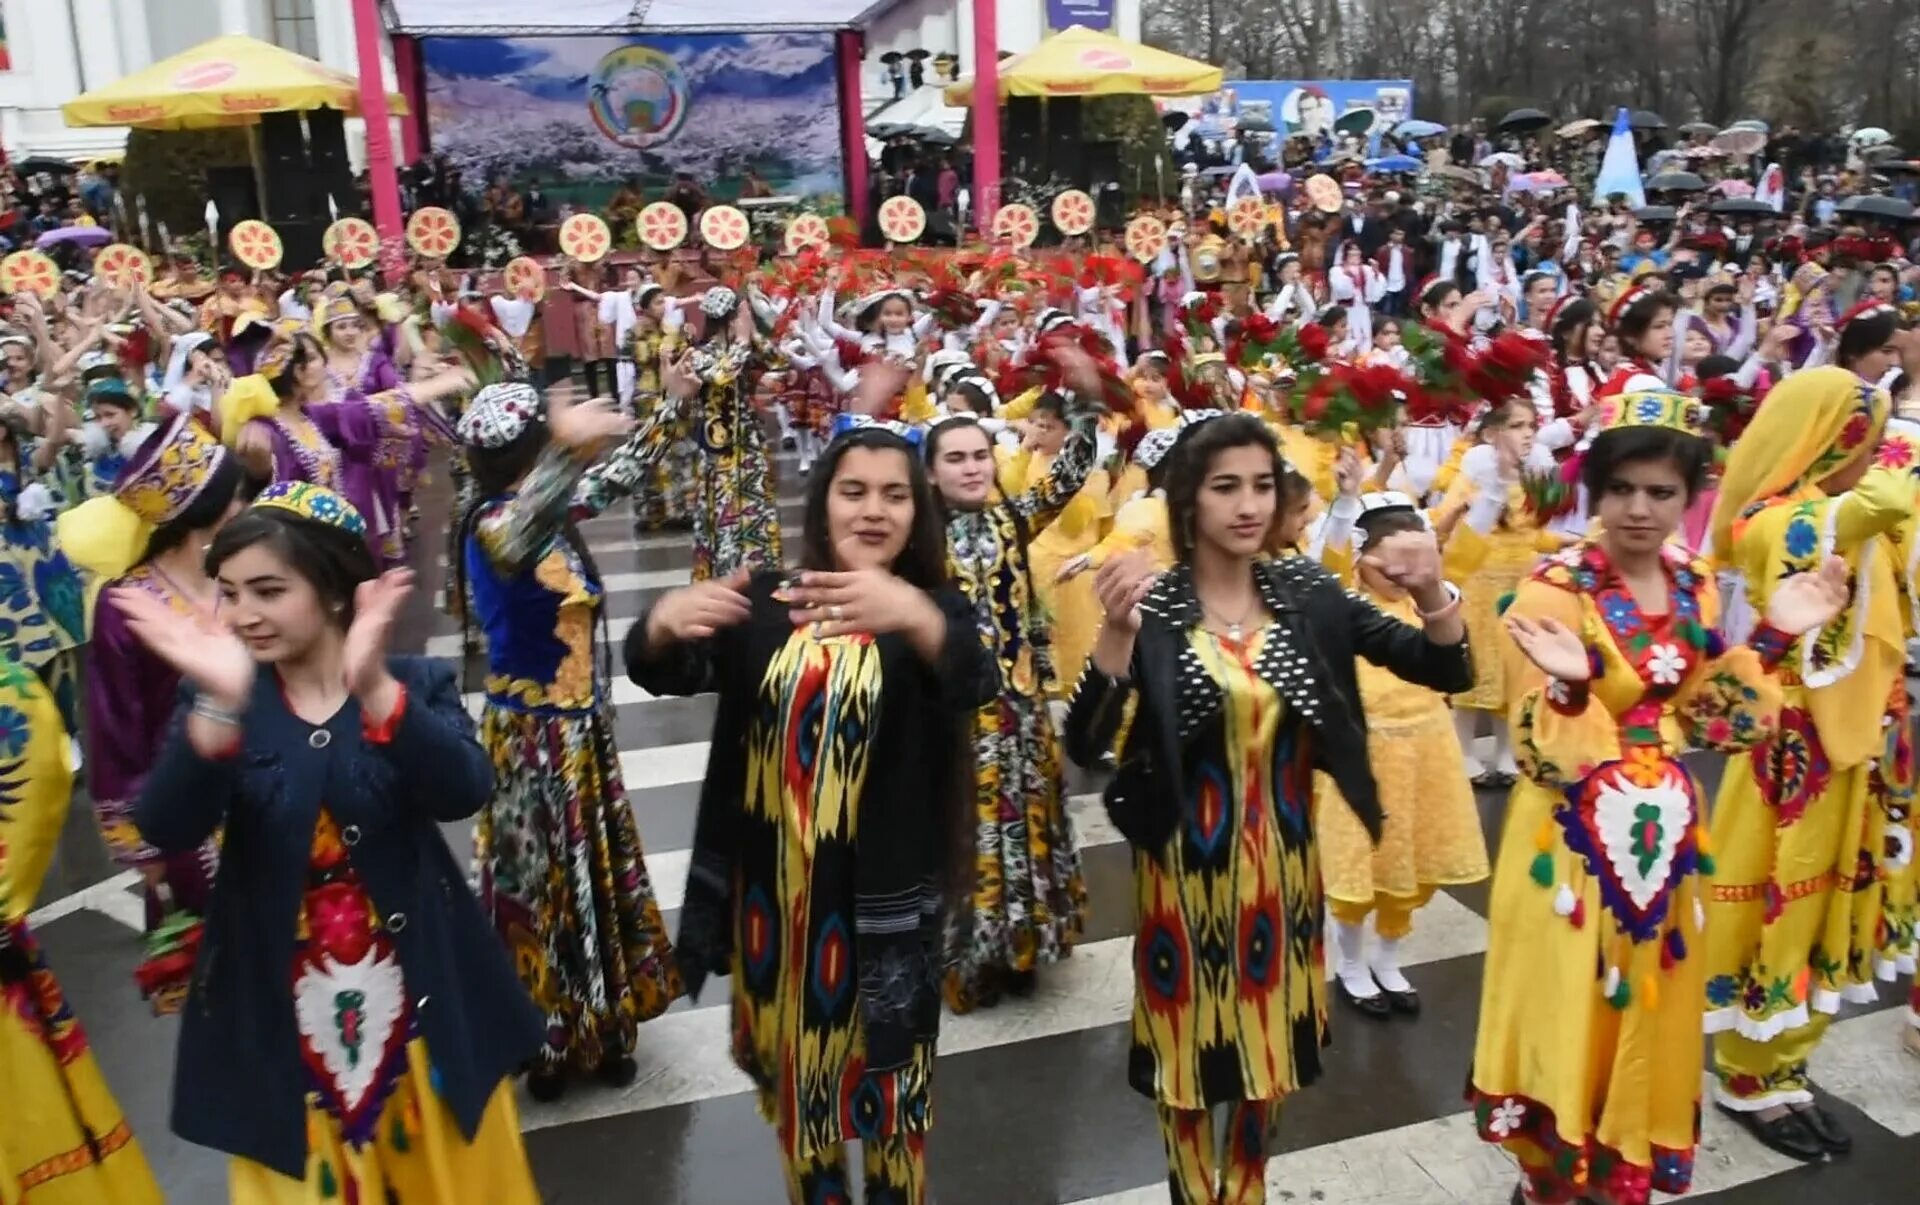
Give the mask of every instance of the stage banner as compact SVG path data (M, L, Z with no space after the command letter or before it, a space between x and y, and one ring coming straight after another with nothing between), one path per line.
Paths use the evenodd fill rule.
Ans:
M1115 0L1046 0L1047 24L1050 29L1057 32L1074 25L1079 25L1102 32L1112 32L1115 18Z
M1323 134L1353 133L1364 140L1378 127L1383 134L1413 115L1413 88L1410 80L1343 80L1295 81L1236 80L1212 95L1165 100L1162 107L1188 112L1195 120L1189 125L1193 135L1206 139L1220 138L1244 128L1251 135L1269 132L1280 138L1299 133L1317 139Z
M796 34L424 38L421 42L432 153L448 155L472 192L505 179L522 193L536 183L551 201L602 210L623 190L656 199L684 172L714 200L735 200L750 169L778 195L796 195L825 212L840 211L843 186L832 33Z

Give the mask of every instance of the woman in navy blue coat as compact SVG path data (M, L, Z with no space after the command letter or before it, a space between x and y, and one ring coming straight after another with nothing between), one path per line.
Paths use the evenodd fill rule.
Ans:
M489 798L491 771L446 665L385 654L392 622L413 581L406 569L376 576L361 516L335 493L303 482L274 485L215 539L207 559L222 592L219 617L188 614L147 595L116 596L136 635L183 673L191 694L136 807L138 828L159 850L190 849L220 828L223 853L183 1017L172 1126L181 1137L232 1154L231 1197L237 1204L274 1205L313 1198L536 1202L508 1079L541 1046L542 1025L436 826L472 815Z

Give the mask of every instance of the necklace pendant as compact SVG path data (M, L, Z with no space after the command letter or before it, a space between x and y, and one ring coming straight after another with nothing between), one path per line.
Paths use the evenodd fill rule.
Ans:
M1243 632L1242 625L1238 623L1233 623L1228 625L1228 630L1227 634L1229 639L1237 642L1241 640Z

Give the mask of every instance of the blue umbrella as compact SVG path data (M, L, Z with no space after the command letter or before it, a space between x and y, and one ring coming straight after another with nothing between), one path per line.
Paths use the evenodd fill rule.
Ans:
M1383 173L1418 173L1424 166L1422 161L1410 155L1397 154L1366 161L1366 166L1369 171Z
M1447 133L1447 128L1442 124L1426 120L1409 118L1400 122L1393 131L1396 136L1404 138L1423 138L1437 136Z

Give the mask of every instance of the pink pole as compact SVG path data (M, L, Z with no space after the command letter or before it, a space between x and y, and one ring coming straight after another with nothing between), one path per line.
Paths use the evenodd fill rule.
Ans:
M856 229L864 229L868 214L869 194L869 161L865 143L865 128L861 81L863 36L858 30L843 30L836 33L837 73L843 142L844 175L846 186L846 213L854 220Z
M1000 204L999 192L1001 176L998 75L997 0L973 0L974 64L972 103L972 137L974 153L972 203L980 231L984 235L990 235L992 222Z
M420 50L418 40L412 36L396 35L391 38L396 74L400 91L407 101L409 113L401 122L403 161L408 164L418 163L423 154L426 123L426 109L420 74Z
M398 181L394 160L387 99L383 82L379 47L382 30L375 0L353 0L361 106L366 128L366 150L375 226L383 246L383 271L393 280L404 270L404 237Z

